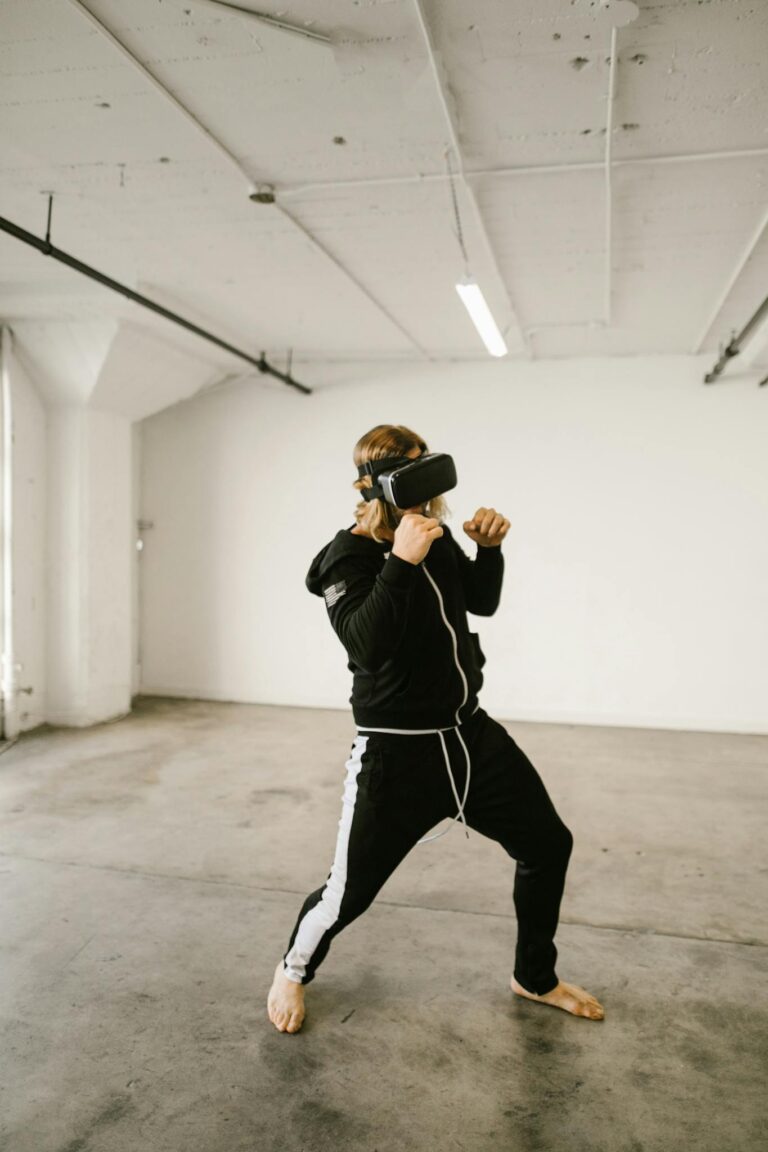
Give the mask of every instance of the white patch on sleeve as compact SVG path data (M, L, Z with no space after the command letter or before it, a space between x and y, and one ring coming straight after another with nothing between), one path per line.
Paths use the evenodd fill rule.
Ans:
M323 594L328 608L332 607L342 596L346 594L347 590L346 582L343 580L323 590Z

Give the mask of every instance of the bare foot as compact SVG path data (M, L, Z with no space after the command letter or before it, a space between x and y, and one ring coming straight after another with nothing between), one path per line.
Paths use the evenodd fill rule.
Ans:
M516 994L529 999L561 1008L575 1015L597 1020L603 1019L604 1011L599 1002L590 994L578 986L560 981L554 989L547 993L539 995L528 992L512 977L511 982L511 988Z
M285 976L282 959L277 966L268 999L268 1014L271 1021L280 1032L297 1033L302 1025L305 1016L304 997L304 987Z

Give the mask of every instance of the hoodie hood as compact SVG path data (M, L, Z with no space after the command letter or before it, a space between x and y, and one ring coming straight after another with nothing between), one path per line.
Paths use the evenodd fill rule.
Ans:
M391 543L385 542L380 544L370 538L358 535L353 535L349 529L341 529L331 541L320 550L311 563L305 582L309 591L318 596L323 596L323 584L327 583L326 578L332 567L347 555L375 558L390 551Z

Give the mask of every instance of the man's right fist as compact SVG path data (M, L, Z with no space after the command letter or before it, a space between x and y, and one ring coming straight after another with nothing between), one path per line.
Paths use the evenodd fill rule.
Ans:
M425 517L416 513L406 513L401 520L394 534L392 553L403 560L415 565L420 564L427 554L433 541L443 535L443 530L437 519Z

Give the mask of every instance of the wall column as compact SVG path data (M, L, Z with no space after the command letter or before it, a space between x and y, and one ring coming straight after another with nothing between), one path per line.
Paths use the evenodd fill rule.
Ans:
M131 631L131 575L133 556L131 465L131 425L128 417L79 405L65 405L49 409L48 658L49 677L47 719L52 724L84 726L115 717L130 711L132 656Z

